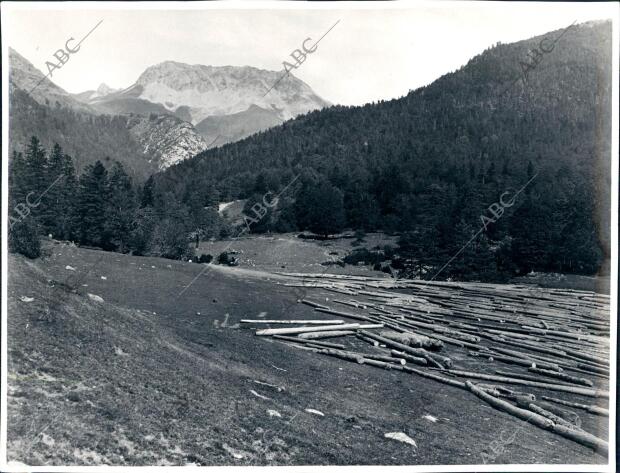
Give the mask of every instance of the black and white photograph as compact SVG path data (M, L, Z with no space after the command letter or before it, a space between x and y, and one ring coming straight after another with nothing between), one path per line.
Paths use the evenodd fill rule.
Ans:
M618 92L620 7L614 2L399 1L387 2L216 1L212 2L1 2L2 130L2 232L0 472L40 472L175 471L229 471L380 472L615 472L618 261Z

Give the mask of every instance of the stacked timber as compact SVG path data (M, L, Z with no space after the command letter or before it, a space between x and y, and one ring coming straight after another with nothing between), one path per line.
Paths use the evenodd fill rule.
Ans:
M605 454L607 443L575 426L573 409L582 410L581 415L608 416L608 381L610 365L610 296L587 291L536 288L528 285L463 283L433 281L401 280L325 274L280 273L289 280L285 286L306 288L310 294L299 301L298 309L317 316L269 320L243 319L244 326L270 326L255 333L304 350L312 356L321 355L332 357L335 363L349 362L376 368L395 370L399 376L419 377L416 382L435 383L469 391L474 398L525 420L537 427L543 428ZM597 404L586 402L587 398L595 398Z

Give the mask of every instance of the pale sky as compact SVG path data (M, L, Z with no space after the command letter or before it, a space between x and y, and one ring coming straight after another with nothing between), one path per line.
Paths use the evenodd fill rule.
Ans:
M309 37L316 42L336 21L341 20L322 40L318 47L294 73L323 98L333 103L356 105L378 100L398 97L464 65L471 58L496 42L509 43L568 26L575 20L579 23L594 19L607 19L619 13L615 3L562 3L436 2L351 3L351 8L338 4L290 2L265 3L241 2L167 4L161 3L119 3L125 10L111 9L110 3L41 3L38 10L26 2L2 2L2 47L11 46L42 71L47 74L46 61L54 61L53 54L71 37L79 40L101 20L101 24L82 44L81 49L51 78L56 84L73 93L95 88L103 82L115 88L125 88L131 85L147 67L168 60L193 64L251 66L263 69L282 70L282 62Z

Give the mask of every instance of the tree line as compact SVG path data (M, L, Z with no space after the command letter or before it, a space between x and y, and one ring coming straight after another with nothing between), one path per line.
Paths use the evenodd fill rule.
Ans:
M181 203L169 195L154 193L149 180L143 185L135 184L121 163L115 161L104 164L100 160L86 166L81 174L77 175L72 159L57 143L47 152L37 138L33 136L23 152L14 152L9 166L9 242L11 250L33 258L40 255L39 235L50 235L55 239L72 241L80 245L100 248L105 250L178 259L186 259L193 256L192 240L198 243L201 239L221 236L231 231L215 209L196 204L190 199Z

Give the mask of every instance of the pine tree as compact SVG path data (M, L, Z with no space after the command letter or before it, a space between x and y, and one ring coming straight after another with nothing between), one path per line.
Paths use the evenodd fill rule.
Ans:
M152 175L146 181L141 191L140 202L140 207L144 207L153 206L154 204L153 192L154 190L154 180Z
M47 212L47 201L46 195L48 188L53 182L48 182L47 175L47 163L46 154L37 137L33 136L26 150L23 180L25 196L24 201L28 204L32 217L36 220L38 227L42 224L43 217Z
M78 213L80 219L79 238L81 244L103 247L108 244L105 232L105 226L107 202L108 198L108 172L99 160L95 164L87 166L79 181L79 190Z
M68 240L74 240L78 239L80 222L79 217L78 201L79 195L79 186L72 157L65 154L63 156L63 165L62 196L61 213L58 217L58 225L59 237Z
M67 209L63 208L64 204L64 194L65 192L63 179L65 170L65 162L64 155L60 146L56 143L53 147L48 159L47 174L48 178L51 183L47 190L45 198L46 204L44 211L46 212L41 216L42 224L45 230L57 238L61 232L60 225L60 217L65 214Z
M106 204L104 231L106 240L114 250L124 253L128 250L130 236L131 226L134 216L136 204L131 178L126 173L121 163L115 162L110 173L108 181L107 193L109 198Z

